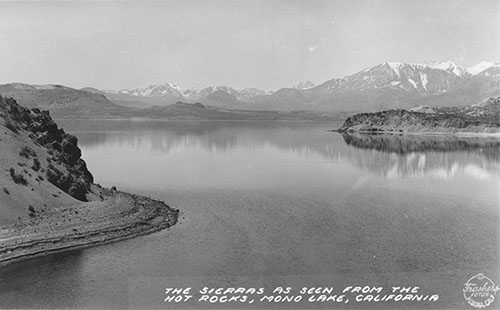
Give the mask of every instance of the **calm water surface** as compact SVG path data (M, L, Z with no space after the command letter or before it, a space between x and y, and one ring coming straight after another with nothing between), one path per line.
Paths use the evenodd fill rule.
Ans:
M173 305L162 304L163 289L168 286L234 286L259 287L320 285L341 288L349 285L420 286L423 293L441 295L437 303L340 304L315 305L316 308L468 308L462 294L463 284L472 276L480 272L499 282L499 223L500 151L499 140L487 139L410 138L346 136L326 131L341 125L332 123L269 123L123 121L60 121L63 127L78 137L83 156L98 183L164 200L182 210L180 223L169 230L123 242L24 261L0 269L0 308L167 308ZM240 309L239 303L225 306ZM277 305L285 308L301 306Z

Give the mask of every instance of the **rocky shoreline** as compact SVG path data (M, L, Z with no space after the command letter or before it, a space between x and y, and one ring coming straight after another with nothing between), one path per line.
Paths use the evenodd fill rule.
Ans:
M153 233L176 224L179 211L170 207L163 202L142 196L96 187L93 192L98 192L104 201L88 202L80 205L52 210L45 214L37 216L27 222L22 222L0 229L0 265L4 265L22 260L64 251L116 242L142 235Z

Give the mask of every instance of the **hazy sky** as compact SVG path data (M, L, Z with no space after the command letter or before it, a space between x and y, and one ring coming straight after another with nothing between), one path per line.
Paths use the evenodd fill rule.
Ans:
M317 83L354 73L364 68L388 61L419 62L450 60L462 66L470 66L481 61L500 62L500 0L328 0L266 1L244 0L227 0L185 1L155 2L0 2L0 83L19 82L34 84L61 84L77 88L91 86L102 89L134 88L169 82L185 87L203 87L213 85L229 85L236 88L255 87L268 90L291 86L303 80L310 80Z

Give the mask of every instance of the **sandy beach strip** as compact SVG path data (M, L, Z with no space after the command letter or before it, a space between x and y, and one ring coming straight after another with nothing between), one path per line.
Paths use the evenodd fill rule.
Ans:
M4 265L29 258L46 255L58 252L99 245L118 241L156 232L174 225L177 221L179 211L170 207L163 202L142 196L116 191L101 189L102 200L83 203L70 207L54 209L47 213L34 215L28 222L22 222L0 229L0 265Z

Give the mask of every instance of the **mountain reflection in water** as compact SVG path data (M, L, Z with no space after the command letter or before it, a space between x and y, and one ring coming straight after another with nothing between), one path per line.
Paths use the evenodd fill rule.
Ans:
M443 135L400 135L378 134L350 134L344 133L342 136L346 144L364 150L373 150L377 151L372 157L372 163L362 165L366 167L380 167L381 163L383 167L380 171L383 176L392 178L399 177L413 177L427 175L442 178L448 178L460 170L475 178L484 179L495 177L494 172L498 171L500 159L500 139L496 137L478 137Z
M341 134L326 132L336 125L329 123L213 122L185 121L181 122L147 121L86 121L70 120L61 122L64 128L76 134L87 158L95 151L101 155L113 149L119 148L141 152L170 155L189 150L194 158L182 157L185 161L197 161L209 158L224 158L217 155L225 155L225 160L243 161L235 155L237 151L243 156L263 150L268 154L269 158L282 156L286 154L295 154L305 160L316 161L320 159L341 164L350 164L381 177L390 178L421 177L425 176L446 179L460 171L472 177L481 179L498 178L500 174L500 137L474 137L407 135L363 135ZM221 169L213 169L215 180ZM139 161L148 154L137 154ZM111 148L99 153L98 148ZM213 162L215 165L224 163Z
M444 152L463 151L472 152L484 155L488 159L496 161L500 161L500 139L495 137L476 137L443 135L400 135L378 134L356 134L342 133L345 142L349 145L365 149L373 149L386 152L404 154L415 152L427 152L431 151L438 152Z

